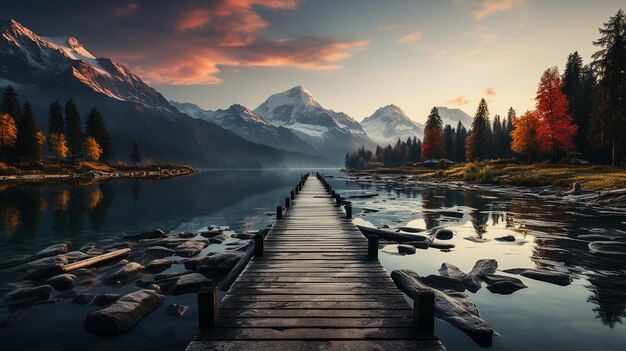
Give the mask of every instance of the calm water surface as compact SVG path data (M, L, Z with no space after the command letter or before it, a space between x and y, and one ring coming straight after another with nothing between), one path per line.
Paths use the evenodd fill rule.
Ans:
M524 267L556 269L570 274L575 280L571 285L563 287L519 277L529 287L506 296L493 294L484 288L469 297L477 304L482 317L496 329L492 350L622 350L626 349L626 263L624 256L593 254L587 247L589 240L577 237L589 234L603 235L619 241L626 241L626 216L560 204L475 190L453 189L398 182L390 178L373 182L363 179L343 178L337 171L326 171L334 188L340 190L346 195L376 192L378 196L366 199L353 199L356 220L363 224L397 226L407 225L430 230L445 227L455 231L455 237L449 241L457 246L449 253L434 249L420 250L414 255L398 256L395 244L381 247L380 259L387 270L412 269L421 275L436 274L442 262L449 262L468 272L479 258L495 258L499 263L499 269ZM89 242L111 242L128 233L160 227L167 232L196 231L209 225L229 226L234 232L261 229L275 220L271 215L297 181L302 171L263 171L208 171L187 177L162 181L148 180L113 180L108 182L0 188L0 268L52 244L69 240L77 247ZM84 331L82 324L86 315L97 307L75 305L67 300L35 307L24 312L19 320L0 330L0 341L11 350L118 350L183 349L196 331L195 294L168 297L165 304L141 321L129 334L103 340ZM436 332L449 350L481 349L465 334L444 322L437 321ZM88 289L90 293L125 293L137 289L132 283L121 288L99 285ZM162 312L169 303L187 304L191 307L183 317L168 316ZM12 269L0 269L0 288L21 278ZM492 238L513 234L517 241L513 243L500 243ZM222 251L226 245L210 245L206 251ZM184 269L179 265L174 265L168 272ZM484 239L481 243L470 241L468 237Z

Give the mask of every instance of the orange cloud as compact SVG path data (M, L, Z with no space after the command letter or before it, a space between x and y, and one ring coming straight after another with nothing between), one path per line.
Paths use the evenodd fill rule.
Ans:
M459 5L465 7L469 7L470 11L476 20L481 20L495 13L507 11L521 6L525 4L527 0L456 0L455 2Z
M469 102L468 98L464 96L459 96L455 98L447 101L444 103L447 105L455 105L453 106L467 105Z
M488 96L492 96L496 95L496 91L495 88L491 87L489 87L484 90L484 94Z
M396 40L397 42L404 43L410 43L418 41L422 39L423 33L424 32L419 31L416 31L408 33L399 36Z

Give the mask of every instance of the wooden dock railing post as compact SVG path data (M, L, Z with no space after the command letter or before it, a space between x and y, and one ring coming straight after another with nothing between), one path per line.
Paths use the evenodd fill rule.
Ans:
M200 290L198 294L198 309L199 327L201 330L205 330L210 329L216 326L217 324L219 312L218 303L219 300L217 287L205 287Z
M299 190L297 186L296 186L294 190L296 195L299 193Z
M292 189L292 191L290 191L290 198L291 200L295 200L295 193Z
M371 235L368 235L368 256L374 258L378 257L378 236L373 234L369 234Z
M413 317L418 330L433 335L434 333L434 325L435 303L434 293L431 291L427 291L415 290L413 299L414 301Z
M264 235L261 233L257 233L254 238L254 252L256 257L260 257L263 256L264 250Z
M277 219L283 219L283 207L281 206L277 206L276 209L276 213Z
M285 199L285 208L290 208L290 199L291 198L287 197Z
M344 201L344 206L346 213L346 218L351 219L352 217L352 203L349 201Z
M340 207L342 200L341 195L339 194L335 194L336 204L337 207Z

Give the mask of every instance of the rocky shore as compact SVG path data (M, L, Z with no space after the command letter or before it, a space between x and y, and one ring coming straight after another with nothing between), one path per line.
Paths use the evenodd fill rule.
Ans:
M190 233L165 234L161 229L125 235L121 240L107 244L88 243L76 249L71 242L64 242L47 247L7 269L13 273L17 280L6 284L0 288L0 327L7 327L19 320L27 312L37 313L38 306L57 303L65 300L78 305L92 306L85 309L84 329L99 336L112 336L129 331L146 316L167 302L168 296L192 294L207 286L218 286L252 246L250 242L255 233L236 233L221 227L208 227L198 232ZM164 309L166 314L182 316L188 306L171 304ZM210 251L211 246L223 244L218 251Z

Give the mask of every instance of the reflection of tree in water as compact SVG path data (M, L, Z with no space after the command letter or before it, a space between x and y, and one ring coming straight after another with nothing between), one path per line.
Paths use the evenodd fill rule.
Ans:
M622 318L626 318L626 278L623 274L617 277L613 276L608 276L601 274L593 274L589 275L588 279L591 285L585 286L593 293L586 301L596 304L593 310L597 315L597 317L603 324L613 328L618 324L622 324Z
M16 233L19 227L20 223L20 214L16 204L5 204L3 203L1 208L0 215L2 219L2 223L7 232L14 234Z
M5 230L21 238L25 238L32 237L37 230L39 216L46 207L46 203L40 186L25 186L24 187L8 188L0 192L0 210L1 221Z
M138 179L133 179L130 183L130 188L133 198L133 199L136 204L139 200L139 198L141 187L141 181Z
M422 202L424 210L432 210L441 209L444 201L443 196L443 191L441 188L431 187L427 187L422 192ZM423 218L426 225L426 229L430 229L441 225L439 220L440 214L436 212L432 211L423 211Z
M114 192L109 181L98 184L92 189L87 198L97 198L98 202L94 206L89 208L87 215L92 227L97 230L101 229L105 225L107 214L113 200L113 196ZM91 203L89 204L93 205L95 204Z

